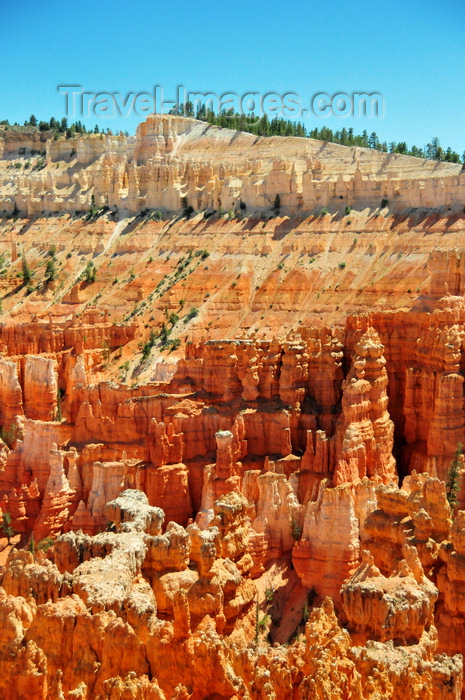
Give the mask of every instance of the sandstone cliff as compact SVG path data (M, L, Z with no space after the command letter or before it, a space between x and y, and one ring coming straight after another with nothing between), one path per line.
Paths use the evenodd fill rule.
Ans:
M459 698L462 686L464 553L465 459L459 456L456 505L445 484L459 442L465 443L463 177L456 167L298 139L259 139L175 117L153 117L140 126L135 138L90 136L68 141L0 138L0 296L0 517L18 533L15 549L3 539L0 598L0 693L8 698L324 698ZM11 168L38 148L45 149L45 167ZM277 192L283 204L280 217L270 211ZM50 261L55 279L44 279ZM187 201L198 213L183 213ZM97 212L87 214L93 195ZM390 199L381 213L380 198Z
M90 134L66 141L45 140L45 147L36 143L38 134L29 136L0 132L0 155L5 163L14 159L25 162L35 153L43 153L39 165L28 173L21 169L2 169L0 207L11 212L15 206L29 215L43 211L60 212L88 209L93 195L96 206L118 207L133 213L145 208L180 210L186 200L194 209L246 207L253 210L272 208L277 193L285 212L309 211L316 207L336 206L341 198L351 207L380 207L382 199L395 199L396 206L409 207L461 206L464 200L465 178L458 165L424 160L360 148L352 148L301 138L262 137L212 126L189 118L166 115L151 115L139 126L135 137Z

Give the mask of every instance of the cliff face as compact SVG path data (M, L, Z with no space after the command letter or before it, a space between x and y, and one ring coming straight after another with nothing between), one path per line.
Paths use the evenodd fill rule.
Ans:
M69 142L45 142L47 166L28 174L8 167L16 157L29 156L37 144L4 140L0 171L7 177L6 210L15 200L22 216L0 219L0 431L0 500L4 529L18 532L15 550L4 539L0 594L0 685L2 697L252 698L325 697L460 698L465 607L461 601L465 487L458 488L455 508L445 483L459 442L465 443L464 352L463 212L400 211L412 197L438 197L445 208L462 186L453 166L421 163L421 185L416 160L293 139L257 139L177 118L154 118L141 125L135 139L92 136ZM243 200L247 210L267 207L279 190L285 212L344 199L361 209L343 214L264 217L166 213L131 215L141 207L178 209L183 196L201 208ZM118 214L25 216L23 211L88 209L92 193L97 207L110 202L126 209ZM391 191L399 192L391 211L381 215L360 208ZM459 455L457 487L465 469Z
M11 212L15 206L28 215L38 214L42 211L65 212L88 209L93 195L96 206L115 206L133 213L145 208L179 210L187 200L194 209L247 207L253 210L272 208L276 195L280 196L281 205L286 212L310 211L314 208L337 204L340 199L357 208L380 207L382 199L391 198L402 207L436 207L461 206L464 200L465 178L458 165L419 160L414 158L298 138L265 138L212 126L192 119L167 115L152 115L139 126L135 137L91 135L65 141L46 140L46 135L31 134L29 142L25 134L0 132L0 155L4 157L1 179L0 208ZM43 153L39 168L28 173L21 169L7 170L6 163L14 158L20 163L29 161L35 153Z

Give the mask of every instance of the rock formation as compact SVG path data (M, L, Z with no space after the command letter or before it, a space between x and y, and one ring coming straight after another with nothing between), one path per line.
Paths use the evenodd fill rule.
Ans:
M349 148L329 143L322 148L320 142L310 139L273 137L269 139L217 127L185 117L158 114L150 116L139 126L135 137L91 134L65 142L53 140L52 135L45 132L41 168L26 175L14 169L3 174L3 188L13 180L16 195L2 195L0 206L7 211L13 211L14 206L30 215L43 211L59 212L90 208L92 192L96 206L115 206L133 213L145 208L178 210L186 200L196 209L239 207L240 203L252 209L273 207L276 195L280 195L281 207L290 212L307 211L317 206L323 207L342 197L351 205L379 206L382 198L393 198L404 207L431 207L457 205L464 201L465 179L457 164L423 161L407 156L386 154L375 150ZM28 159L39 150L35 133L20 140L7 131L0 133L0 155L9 160L16 158ZM210 161L203 161L206 148ZM78 186L71 198L73 184ZM57 162L65 167L56 169Z
M0 132L0 355L0 535L0 696L8 698L290 698L460 698L462 690L465 560L465 460L459 443L465 444L465 332L463 213L465 178L458 166L301 139L258 138L178 117L157 115L140 125L136 137L90 135L53 141L47 132ZM54 260L56 280L43 278L48 260ZM276 193L282 200L280 216L272 209ZM25 284L24 263L33 277Z

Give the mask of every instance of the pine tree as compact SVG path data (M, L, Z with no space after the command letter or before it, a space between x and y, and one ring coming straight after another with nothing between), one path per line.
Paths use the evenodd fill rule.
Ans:
M56 279L56 269L55 264L53 259L50 259L47 263L46 269L45 276L46 281L52 281Z
M276 216L278 216L280 211L281 205L280 199L280 195L278 194L277 193L274 202L274 211Z
M7 539L8 545L12 544L11 543L11 538L15 535L15 531L11 524L12 518L10 512L3 512L3 519L1 527L2 530Z
M457 497L460 487L461 478L460 471L462 464L461 457L463 453L463 447L462 443L458 443L456 451L448 472L446 484L446 491L447 499L452 510L454 510L457 504Z
M28 284L31 280L32 278L32 274L27 262L27 261L24 255L22 257L22 264L23 282L24 284Z

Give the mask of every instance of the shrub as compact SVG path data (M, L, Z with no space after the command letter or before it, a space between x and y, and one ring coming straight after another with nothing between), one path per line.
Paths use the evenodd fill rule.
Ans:
M268 604L272 604L274 600L274 589L270 586L265 589L265 599L267 603Z
M54 541L52 537L45 537L37 543L36 547L37 551L46 551L53 545Z
M181 342L180 338L176 338L169 341L170 348L170 352L175 350L179 348L181 344Z
M13 448L15 442L18 437L18 429L16 424L12 423L8 429L4 427L0 430L0 437L3 441L10 449Z
M49 249L47 254L48 254L49 257L55 257L57 250L55 245L52 245Z
M321 211L320 216L324 216L328 214L328 210L325 206Z
M385 208L388 206L388 202L389 203L387 198L383 198L381 202L381 208Z
M191 309L185 317L184 321L188 321L198 316L199 312L197 308L196 307L192 307Z
M340 262L338 265L339 269L344 270L346 266L346 262Z
M345 214L348 215L351 213L351 208L350 206L346 206L345 209Z
M291 522L291 534L294 540L294 541L298 541L301 539L302 535L302 528L297 522L294 517L292 517Z
M126 377L129 370L129 366L130 366L129 360L127 360L118 368L122 370L122 379L124 380Z

